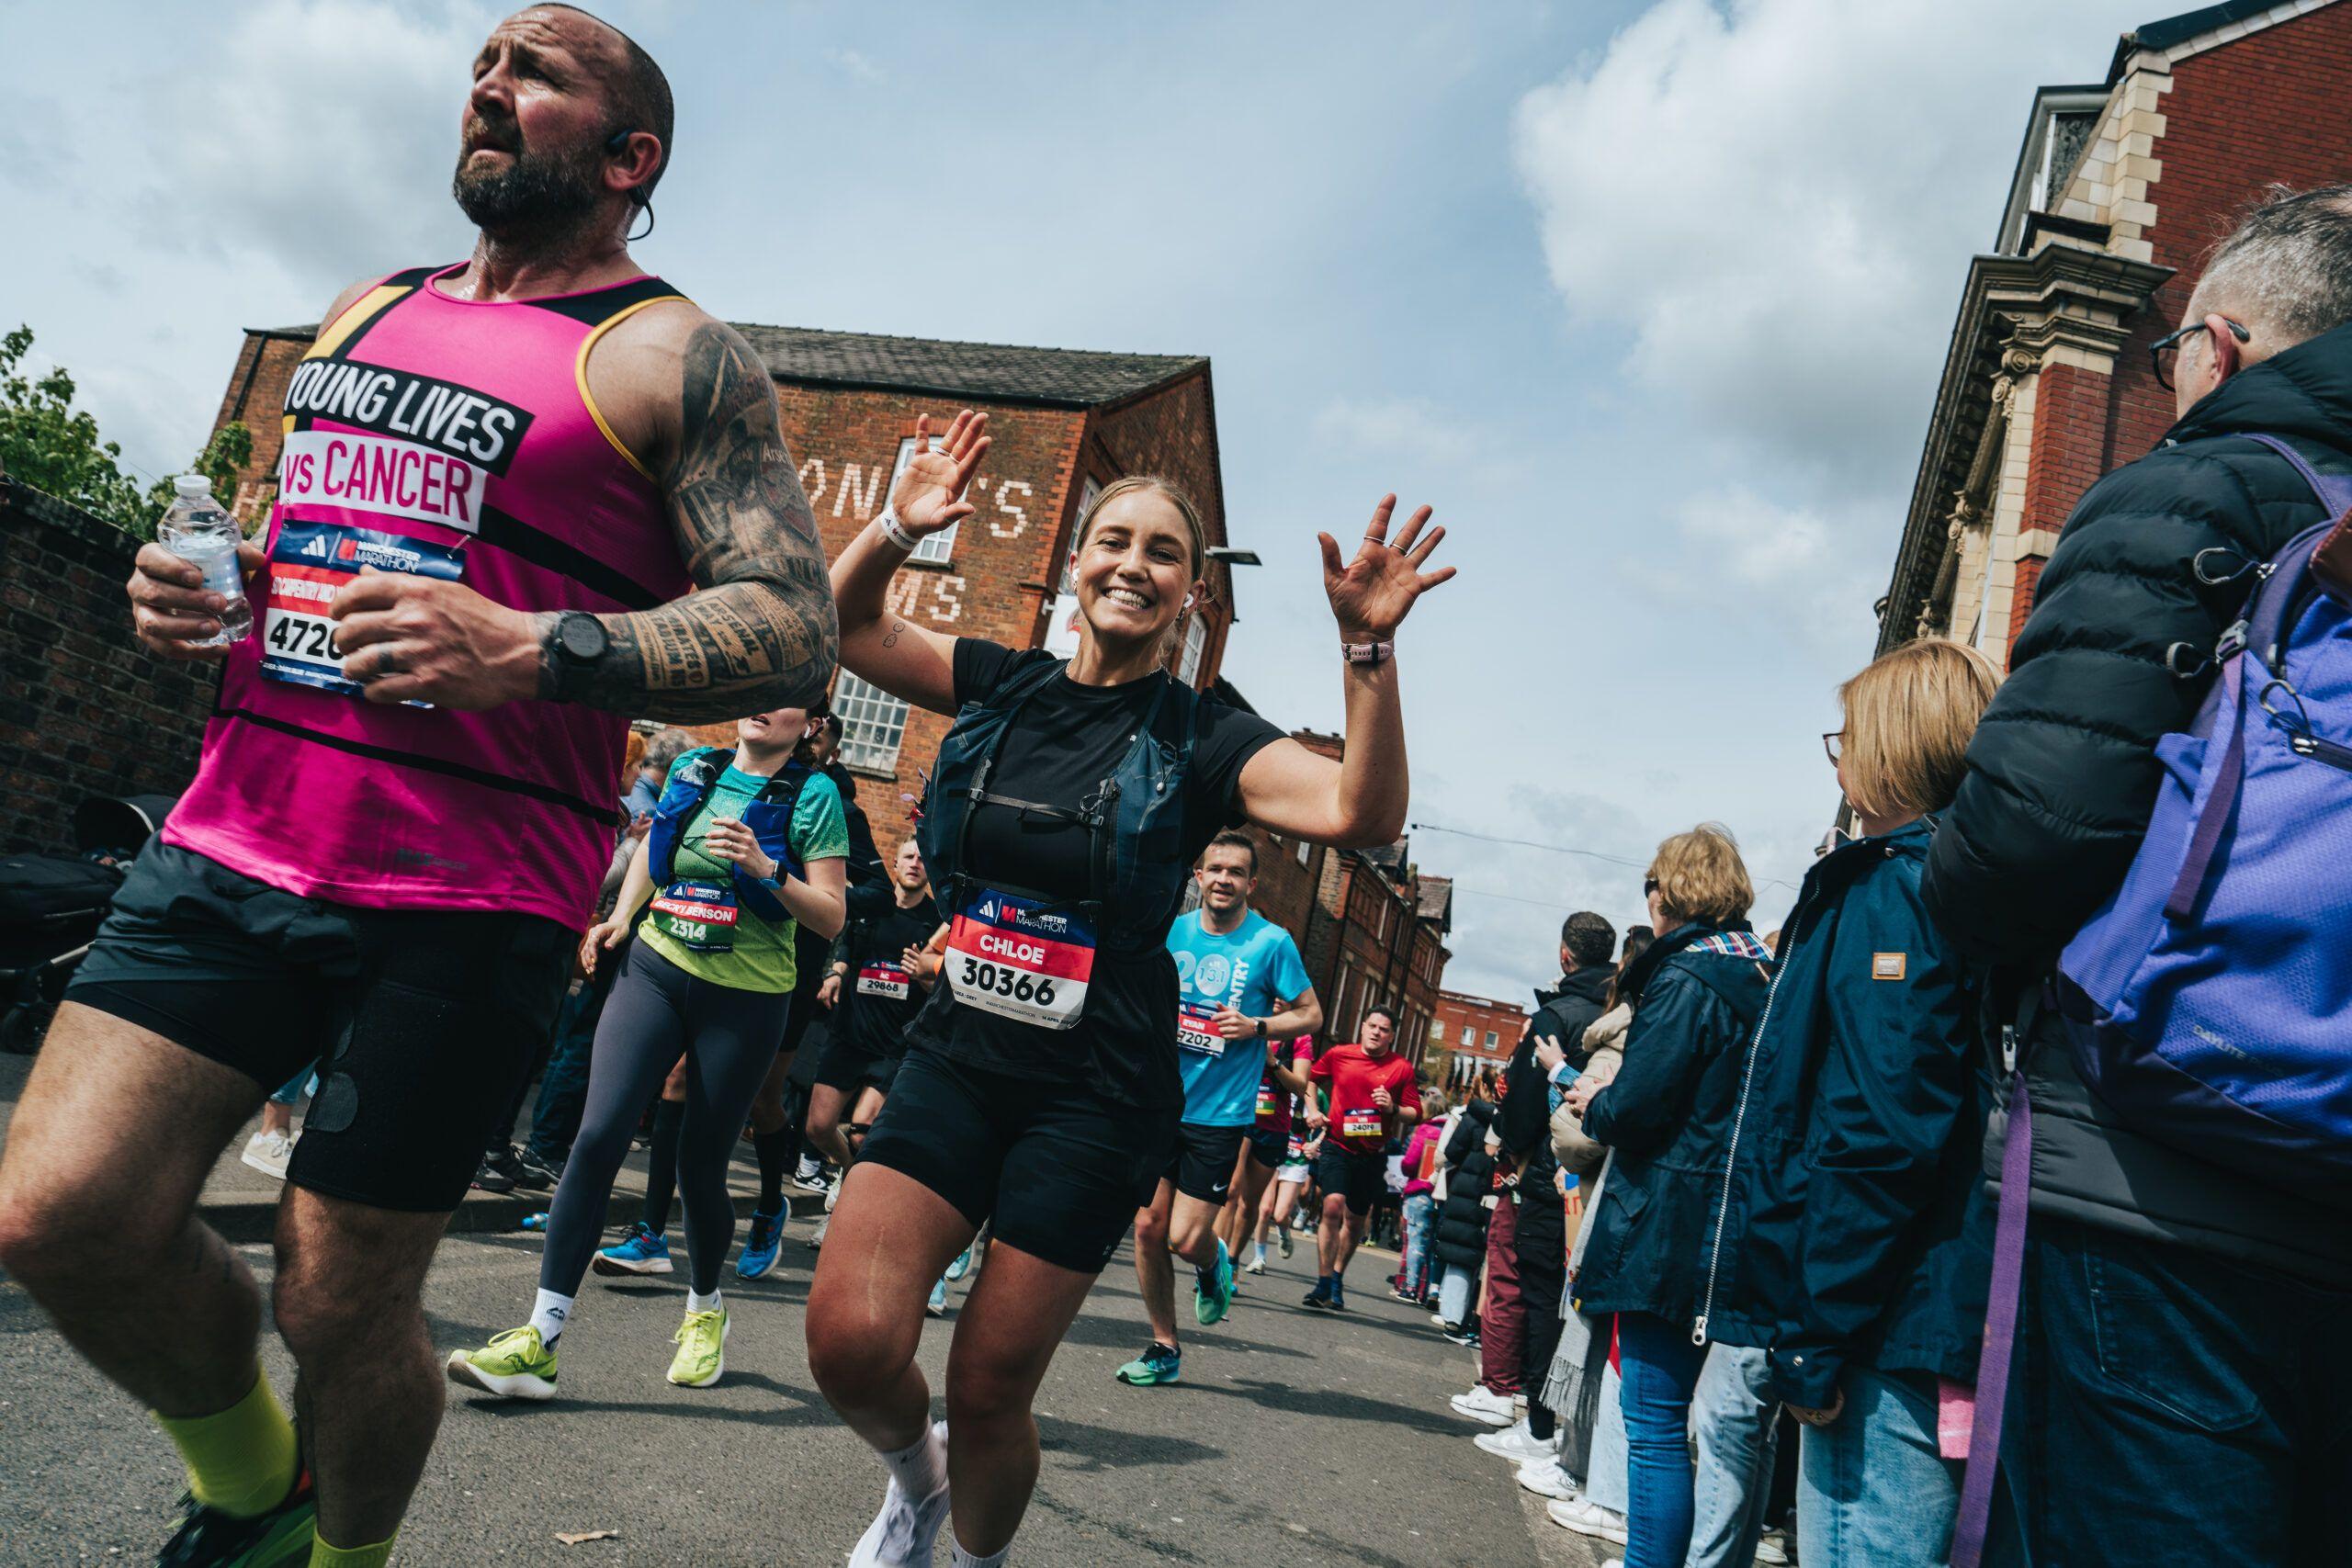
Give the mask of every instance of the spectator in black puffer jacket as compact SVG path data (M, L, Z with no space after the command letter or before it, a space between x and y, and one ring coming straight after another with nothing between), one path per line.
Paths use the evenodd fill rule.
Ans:
M1622 986L1635 1006L1619 1076L1604 1089L1584 1077L1569 1090L1566 1102L1584 1116L1588 1135L1613 1149L1613 1161L1587 1224L1591 1229L1576 1284L1579 1308L1589 1313L1616 1313L1628 1454L1630 1562L1681 1564L1691 1540L1695 1498L1687 1428L1692 1396L1706 1354L1706 1299L1713 1285L1697 1264L1717 1218L1747 1036L1764 1003L1770 954L1747 926L1754 887L1728 830L1710 824L1661 843L1645 885L1658 939L1625 974Z
M2257 564L2324 513L2286 458L2247 436L2278 436L2324 474L2352 469L2352 186L2275 198L2251 214L2214 252L2184 311L2171 372L2179 418L2156 450L2094 485L2068 520L2001 688L1968 751L1968 774L1935 837L1921 887L1928 913L1963 953L1999 964L1999 1026L2015 1020L2032 1109L2031 1219L2004 1467L2034 1562L2343 1562L2343 1489L2351 1470L2352 1215L2135 1134L2086 1089L2041 990L2059 949L2118 887L2149 823L2159 781L2157 738L2187 728L2211 683L2215 643L2245 603ZM2007 1127L1996 1114L1984 1161L1997 1182ZM2314 874L2343 875L2315 850Z
M1475 1094L1465 1104L1441 1153L1447 1168L1446 1197L1439 1211L1433 1247L1442 1273L1439 1288L1440 1315L1446 1333L1458 1337L1464 1332L1472 1309L1483 1263L1491 1213L1486 1201L1492 1192L1496 1160L1487 1145L1496 1109L1491 1101Z

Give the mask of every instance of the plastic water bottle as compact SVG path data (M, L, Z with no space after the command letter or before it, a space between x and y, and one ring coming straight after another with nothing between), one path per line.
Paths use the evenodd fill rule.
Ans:
M234 519L212 496L209 478L190 473L175 479L175 497L158 524L158 538L164 547L202 570L205 588L228 601L218 615L221 630L209 637L190 640L193 647L225 648L242 641L253 631L253 613L243 587L237 550L243 536Z

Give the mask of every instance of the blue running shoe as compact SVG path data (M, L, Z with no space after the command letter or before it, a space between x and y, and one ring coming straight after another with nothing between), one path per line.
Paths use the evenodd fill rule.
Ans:
M634 1225L621 1243L600 1250L592 1260L592 1267L599 1275L616 1276L664 1275L673 1271L666 1239L660 1234L653 1232L640 1222Z
M1312 1290L1302 1300L1301 1305L1311 1309L1325 1310L1331 1306L1331 1277L1319 1275Z
M1120 1367L1114 1374L1118 1381L1132 1386L1150 1386L1175 1382L1179 1380L1181 1370L1181 1352L1175 1348L1155 1341L1136 1359Z
M948 1296L948 1281L943 1277L934 1286L927 1301L925 1309L928 1315L934 1317L944 1317Z
M960 1281L969 1270L973 1257L973 1248L968 1246L946 1268L944 1278L949 1282Z
M1204 1325L1216 1325L1227 1314L1235 1293L1235 1278L1232 1261L1222 1239L1217 1238L1213 1257L1206 1268L1196 1268L1195 1309L1197 1322Z
M1347 1311L1341 1277L1335 1274L1329 1278L1328 1293L1325 1304L1329 1311Z
M773 1269L777 1259L782 1232L782 1215L754 1212L752 1217L750 1235L738 1259L736 1269L739 1278L747 1280L760 1279Z

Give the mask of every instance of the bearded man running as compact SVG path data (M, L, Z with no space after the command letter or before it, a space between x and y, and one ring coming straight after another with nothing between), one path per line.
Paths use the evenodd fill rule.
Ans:
M337 297L289 387L278 499L265 544L243 551L261 624L228 653L196 781L124 885L27 1085L0 1167L0 1259L99 1370L157 1414L190 1472L189 1515L159 1562L245 1567L384 1563L439 1424L444 1393L419 1301L425 1269L490 1130L552 1017L613 842L627 715L701 723L818 700L833 672L838 635L819 536L779 429L772 383L743 339L632 263L626 235L668 164L673 108L661 69L626 36L577 8L537 6L500 23L474 62L454 194L481 233L469 261L364 280ZM322 1083L279 1208L272 1310L299 1369L300 1439L258 1366L262 1296L242 1261L194 1212L206 1173L267 1090L320 1056ZM159 658L200 659L221 606L187 563L150 544L129 585L138 638Z

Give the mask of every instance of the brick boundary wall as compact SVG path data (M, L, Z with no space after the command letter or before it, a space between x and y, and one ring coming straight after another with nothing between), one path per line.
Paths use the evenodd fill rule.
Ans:
M6 789L0 793L0 852L72 852L72 811L85 796L180 792L192 778L204 726L213 706L217 681L209 666L172 664L148 657L133 641L124 588L139 542L112 525L0 474L0 762L6 762Z

